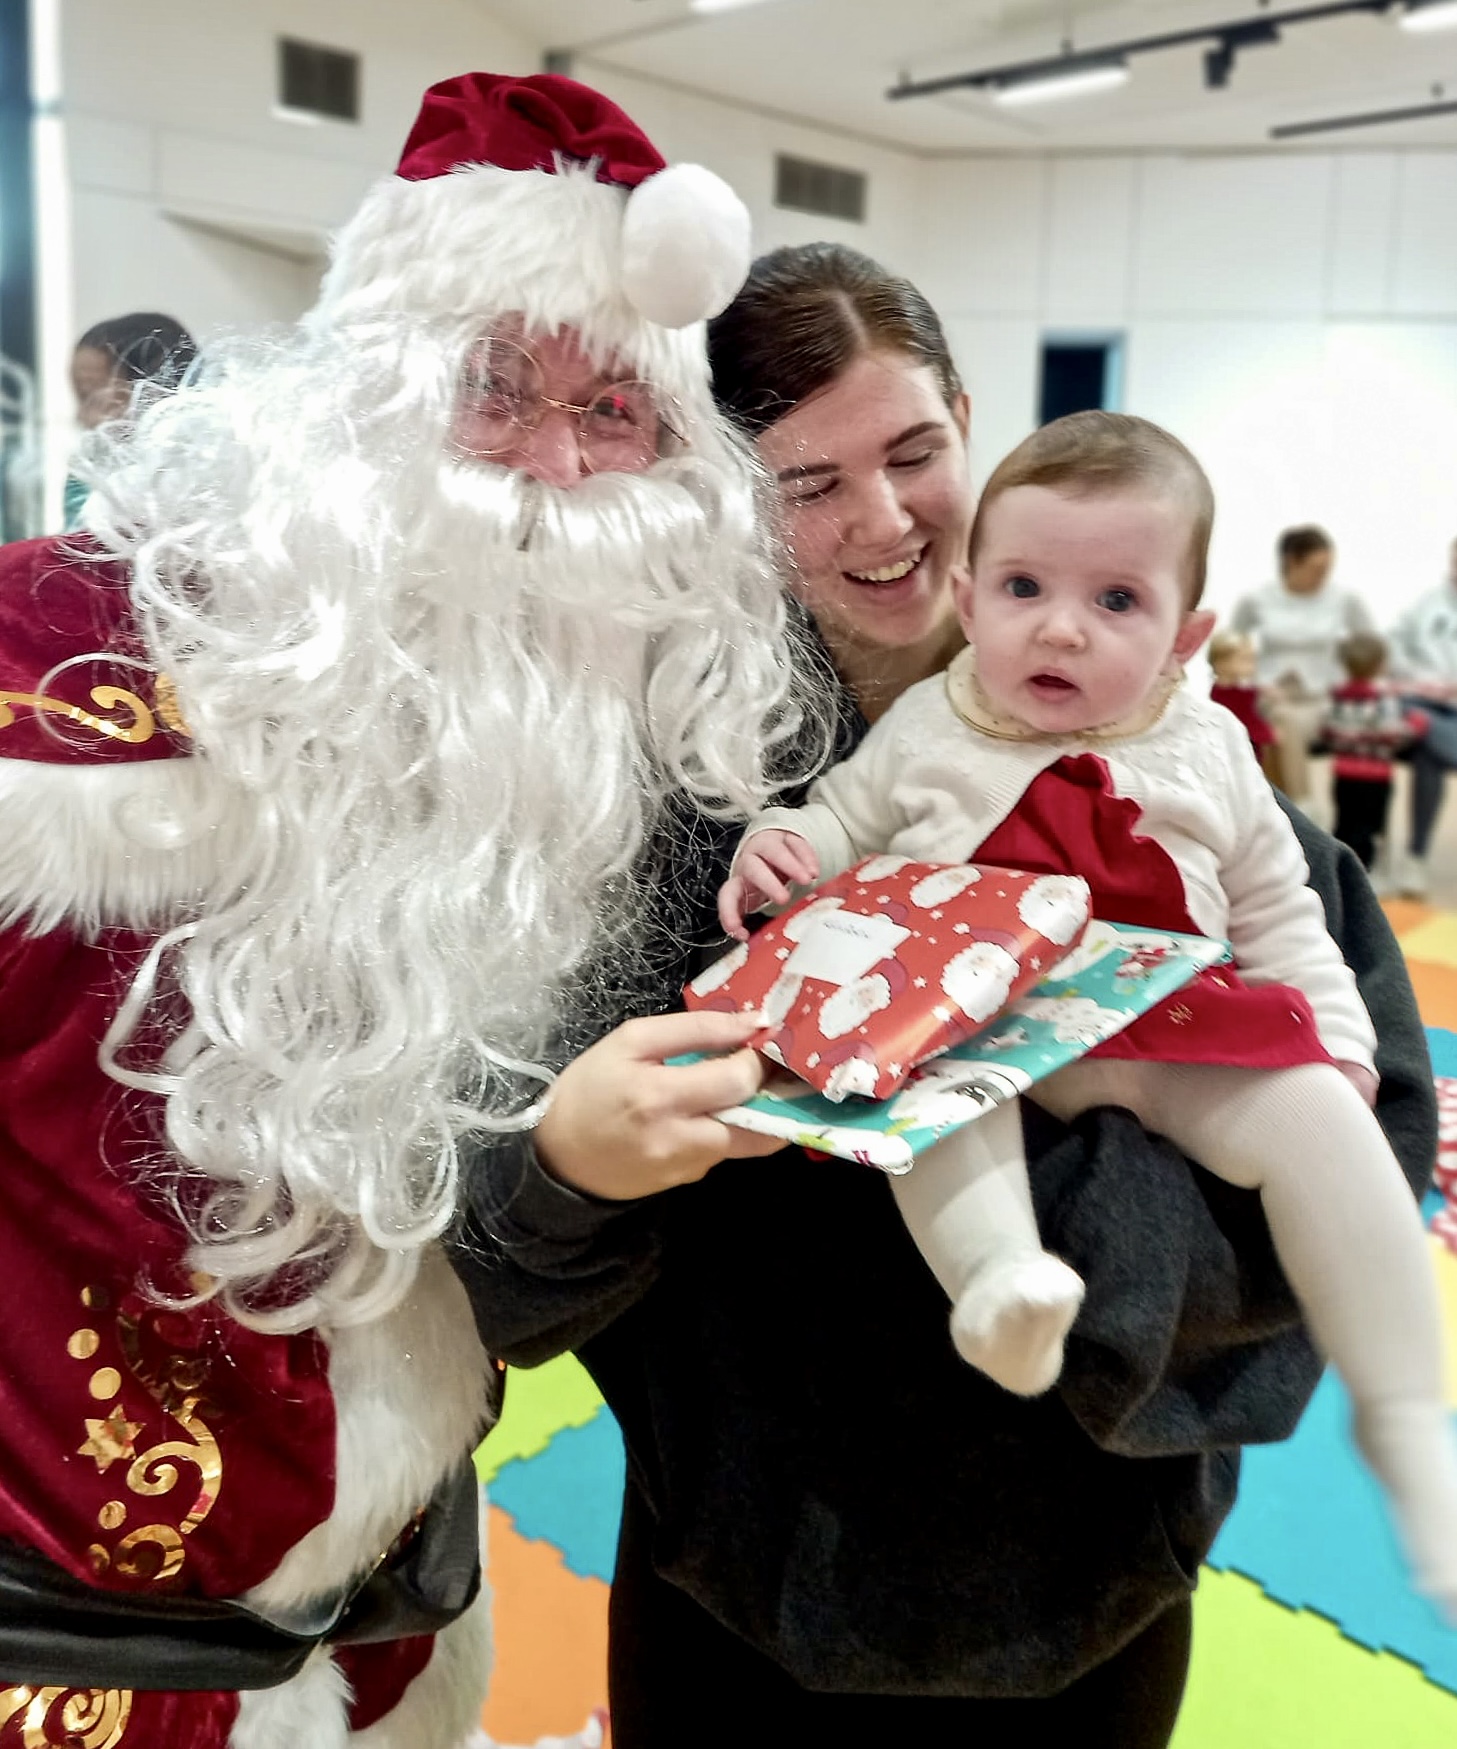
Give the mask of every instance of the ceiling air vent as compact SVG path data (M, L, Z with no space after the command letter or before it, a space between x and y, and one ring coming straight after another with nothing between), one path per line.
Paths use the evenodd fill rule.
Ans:
M859 223L865 220L867 177L862 172L779 154L775 160L775 204L782 208Z
M359 120L359 81L360 59L357 54L286 38L278 38L279 106L285 110L350 122Z

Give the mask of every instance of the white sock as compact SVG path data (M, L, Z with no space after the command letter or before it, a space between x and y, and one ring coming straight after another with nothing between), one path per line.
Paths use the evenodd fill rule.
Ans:
M959 1354L1005 1388L1023 1396L1048 1390L1061 1371L1064 1341L1083 1298L1083 1284L1074 1271L1042 1249L1027 1179L1019 1107L1011 1101L948 1137L920 1156L910 1173L892 1180L896 1200L909 1231L953 1305L951 1333Z

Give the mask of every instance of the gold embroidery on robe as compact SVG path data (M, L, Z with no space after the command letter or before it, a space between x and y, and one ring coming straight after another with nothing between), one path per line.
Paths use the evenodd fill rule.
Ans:
M18 1685L0 1689L0 1746L20 1745L20 1749L119 1749L127 1730L134 1697L130 1690L86 1690Z
M118 720L89 712L80 706L52 696L0 690L0 730L13 725L16 719L13 706L28 706L39 712L62 716L108 738L134 745L146 744L157 733L154 712L137 693L116 686L100 685L91 690L90 697L98 712L125 710L131 720Z
M200 1409L208 1365L194 1353L175 1353L150 1361L144 1347L145 1321L122 1311L114 1318L115 1336L128 1373L165 1415L181 1427L186 1438L161 1439L138 1450L147 1423L130 1419L122 1402L114 1402L105 1418L85 1418L88 1437L78 1454L92 1458L100 1474L116 1463L126 1463L125 1486L129 1493L147 1501L172 1495L187 1475L196 1474L195 1492L179 1496L177 1506L187 1503L178 1523L154 1522L128 1529L111 1548L99 1540L88 1547L87 1557L98 1576L110 1569L130 1579L159 1583L175 1578L185 1562L185 1538L207 1518L218 1498L224 1464L219 1446ZM122 1375L115 1366L94 1370L88 1383L89 1394L104 1401L122 1390ZM102 1532L122 1532L128 1515L127 1502L118 1498L103 1505L96 1520ZM73 1332L66 1349L75 1359L92 1359L100 1344L89 1341L90 1329ZM83 1303L93 1308L107 1304L104 1290L89 1287L82 1295Z

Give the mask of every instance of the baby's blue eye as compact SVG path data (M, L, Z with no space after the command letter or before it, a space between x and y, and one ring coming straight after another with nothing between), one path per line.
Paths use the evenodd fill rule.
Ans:
M1121 614L1132 610L1137 604L1137 598L1132 591L1122 588L1114 588L1104 591L1099 597L1099 604L1110 612Z
M1005 586L1008 592L1016 599L1033 599L1040 593L1040 588L1036 581L1030 577L1018 575L1007 579Z

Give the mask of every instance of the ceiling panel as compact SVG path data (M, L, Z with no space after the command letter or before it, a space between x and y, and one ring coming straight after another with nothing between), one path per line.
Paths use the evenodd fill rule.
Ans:
M1393 17L1352 15L1286 28L1281 43L1242 50L1227 88L1207 91L1202 78L1203 48L1193 45L1135 57L1129 82L1119 90L1012 111L971 90L892 103L884 94L902 73L918 79L1055 54L1066 35L1082 50L1127 39L1293 9L1281 0L1262 10L1258 0L1144 0L1137 5L1033 0L770 0L711 15L694 14L686 0L474 0L479 7L541 46L575 50L580 77L599 63L887 144L924 152L1251 148L1268 146L1270 126L1338 114L1420 105L1436 94L1457 99L1457 30L1422 36L1398 29ZM1307 146L1449 146L1457 143L1457 114L1311 138Z

